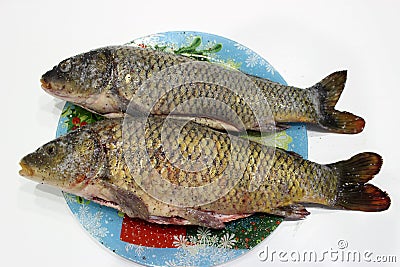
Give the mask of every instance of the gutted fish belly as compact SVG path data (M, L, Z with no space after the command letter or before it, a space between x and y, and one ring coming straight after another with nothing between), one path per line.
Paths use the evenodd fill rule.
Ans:
M226 127L237 130L251 130L260 131L281 130L289 127L286 122L304 122L314 124L331 132L352 134L362 132L365 123L363 119L350 113L338 111L334 108L344 88L346 77L346 71L335 72L308 89L302 89L291 86L286 86L261 78L249 75L208 62L199 62L184 56L130 46L116 46L101 48L66 59L42 76L42 89L57 97L71 102L99 114L112 118L121 116L129 111L129 107L140 110L145 109L150 114L167 116L172 115L180 117L198 117L200 122L218 129ZM155 105L150 108L144 106L145 100L155 100ZM161 94L163 88L174 80L174 87ZM189 101L199 99L213 99L208 107L201 101ZM175 109L185 103L185 108ZM238 116L239 120L242 124L238 123L234 116ZM146 94L136 98L145 90Z
M153 222L163 223L199 225L214 228L224 228L224 222L248 216L257 212L273 214L296 219L303 218L309 214L302 203L314 203L333 208L366 211L384 211L390 206L390 198L385 192L367 182L381 170L382 158L377 154L369 152L361 153L347 160L325 165L318 164L304 159L298 155L243 139L191 122L183 123L179 120L165 119L158 116L151 116L145 120L141 118L128 116L124 119L119 118L100 121L71 132L46 144L21 160L21 175L38 182L55 186L63 190L120 210L130 216Z

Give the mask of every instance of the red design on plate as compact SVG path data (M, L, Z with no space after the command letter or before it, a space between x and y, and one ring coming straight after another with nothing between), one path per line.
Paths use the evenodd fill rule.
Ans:
M134 219L124 216L121 229L120 238L122 241L137 245L149 247L160 248L176 248L173 244L174 236L186 235L186 229L184 226L172 225L164 225L146 222L142 220L138 219Z
M78 125L82 122L81 121L79 117L76 117L72 118L72 124L74 125Z

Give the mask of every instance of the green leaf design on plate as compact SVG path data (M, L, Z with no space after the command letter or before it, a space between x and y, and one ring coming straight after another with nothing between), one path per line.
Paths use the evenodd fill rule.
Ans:
M202 227L187 227L187 240L195 240L195 243L203 243L206 245L221 246L226 248L241 249L248 249L254 247L267 237L271 232L277 228L283 219L282 217L260 214L255 215L226 223L225 229L221 230L206 229ZM216 244L210 244L214 242Z
M88 205L90 202L90 200L88 200L82 197L74 195L69 193L63 192L63 194L67 202L72 202L83 205Z
M273 133L267 134L269 133L262 134L258 133L251 133L251 132L246 135L242 135L241 137L268 146L275 146L283 149L288 150L289 146L289 145L293 140L291 136L286 133L286 131L278 131L280 132Z
M192 58L199 61L211 61L211 54L214 54L220 51L223 47L222 43L217 43L203 49L199 49L202 43L202 38L196 35L189 44L180 47L176 49L174 49L167 45L162 46L156 45L152 46L147 44L137 44L141 47L146 47L165 52L170 52Z
M233 59L230 59L226 60L224 63L223 61L223 65L229 67L233 69L240 69L240 68L242 64L241 62L237 62Z
M87 124L88 124L104 119L104 117L86 110L78 106L72 105L68 105L66 109L62 112L61 117L67 118L66 119L65 124L67 128L67 132L74 130Z
M78 196L76 196L76 202L79 204L84 204L86 205L90 203L90 200L87 200L82 197Z

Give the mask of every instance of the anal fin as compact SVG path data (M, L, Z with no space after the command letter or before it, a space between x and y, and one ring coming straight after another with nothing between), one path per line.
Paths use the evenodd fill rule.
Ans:
M308 215L311 213L307 211L303 205L299 204L295 203L297 204L290 204L292 205L278 207L269 212L269 213L291 219L303 219Z
M216 216L211 212L196 210L197 209L186 208L183 217L189 221L193 224L201 226L206 227L217 229L221 229L225 227L224 221L217 216Z

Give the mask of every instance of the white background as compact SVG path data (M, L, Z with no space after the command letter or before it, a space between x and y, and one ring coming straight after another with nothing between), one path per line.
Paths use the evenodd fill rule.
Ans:
M331 248L337 250L337 242L342 239L347 241L351 250L372 251L376 255L395 255L400 262L399 205L400 201L398 152L400 63L399 15L400 3L395 1L231 1L224 3L220 1L112 1L0 1L1 53L0 62L2 115L1 122L1 228L1 266L97 266L134 266L136 265L115 255L91 239L72 216L58 190L40 187L18 175L20 158L54 137L62 103L41 90L39 80L41 75L64 58L102 46L124 43L135 38L154 33L173 30L194 30L213 33L232 39L249 47L267 59L283 76L290 85L310 86L332 71L348 69L348 82L338 105L339 109L351 111L364 117L367 123L364 132L355 136L309 132L309 156L311 160L324 163L345 159L360 151L376 151L384 157L384 164L380 174L372 182L388 191L393 201L389 210L381 213L367 213L311 209L312 214L303 221L285 222L259 247L228 266L272 266L271 261L262 262L257 259L257 252L266 245L271 250L297 251L314 250L320 253ZM317 266L335 265L327 260Z

